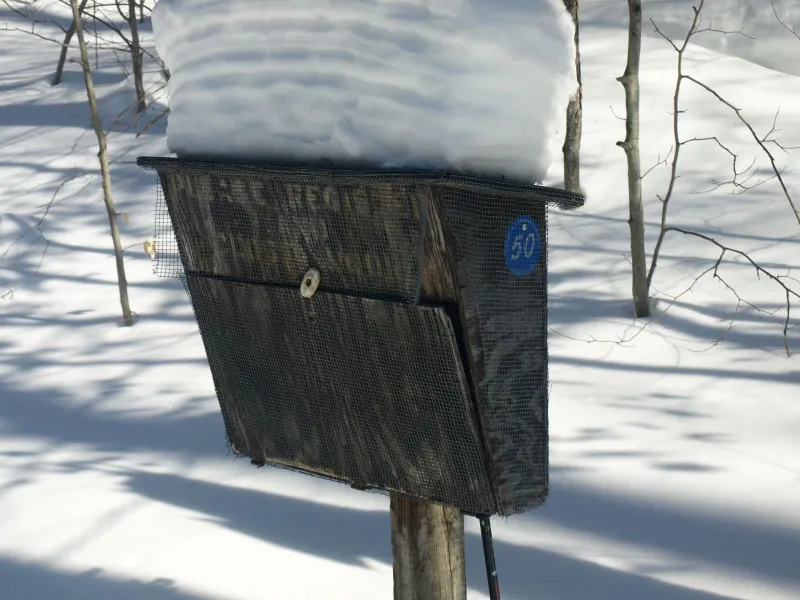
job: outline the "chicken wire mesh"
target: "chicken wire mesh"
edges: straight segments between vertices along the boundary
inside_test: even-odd
[[[158,172],[155,273],[182,279],[188,289],[208,357],[230,444],[236,453],[264,463],[346,482],[357,488],[394,492],[454,506],[469,514],[514,514],[542,504],[548,488],[547,390],[547,204],[574,210],[583,198],[560,190],[450,174],[379,170],[347,170],[218,163],[142,158],[139,165]],[[319,290],[310,298],[300,295],[300,285],[310,267],[320,272]]]

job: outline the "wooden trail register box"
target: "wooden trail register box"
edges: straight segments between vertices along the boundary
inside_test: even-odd
[[[573,210],[582,204],[582,198],[560,190],[442,173],[375,170],[346,170],[140,158],[138,165],[157,171],[179,256],[181,270],[198,322],[232,449],[256,462],[289,468],[349,483],[356,488],[387,491],[456,507],[466,514],[507,515],[530,509],[544,502],[548,490],[547,205]],[[158,256],[168,256],[166,245],[159,240]]]

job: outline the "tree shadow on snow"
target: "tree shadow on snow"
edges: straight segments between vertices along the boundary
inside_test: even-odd
[[[617,570],[544,550],[514,545],[495,541],[495,548],[502,596],[511,600],[528,600],[532,598],[541,598],[549,600],[620,600],[624,599],[659,600],[736,600],[731,597],[663,582],[646,576]],[[485,593],[486,584],[479,578],[484,568],[479,536],[470,536],[468,543],[467,569],[470,587]]]
[[[551,500],[540,510],[511,518],[508,523],[535,531],[537,520],[555,523],[569,530],[594,534],[611,540],[666,551],[678,557],[683,567],[690,570],[697,561],[717,564],[779,582],[800,586],[800,574],[796,567],[796,552],[800,544],[800,533],[738,519],[735,515],[700,515],[662,504],[647,504],[628,497],[603,494],[564,481],[558,468],[553,469]],[[390,562],[389,522],[387,513],[361,511],[171,475],[138,472],[126,474],[128,488],[140,496],[203,513],[211,522],[274,544],[348,564],[363,564],[364,557]],[[127,454],[141,449],[172,452],[195,458],[225,455],[223,422],[217,410],[188,416],[179,412],[162,417],[139,418],[134,415],[97,413],[89,406],[76,406],[62,389],[21,390],[0,380],[0,421],[4,433],[48,439],[55,445],[84,444],[99,451]],[[720,596],[658,581],[647,576],[619,571],[541,549],[497,541],[497,551],[505,597],[524,599],[536,594],[555,600],[642,598],[657,600],[720,600]],[[479,536],[468,535],[470,587],[483,592],[485,588]],[[89,471],[103,467],[95,459],[59,463],[49,466],[67,473]],[[104,398],[118,395],[126,382],[112,378],[100,393]],[[695,464],[666,464],[658,468],[699,470]],[[38,465],[48,466],[46,453],[28,457]],[[0,563],[0,581],[14,581],[5,577]],[[587,430],[586,435],[597,436],[603,432]],[[162,597],[145,592],[138,597]],[[122,592],[105,597],[128,597]],[[264,469],[264,477],[270,477],[271,469]]]
[[[151,582],[118,579],[104,576],[102,570],[94,569],[81,573],[70,573],[53,570],[43,566],[0,558],[0,595],[5,600],[27,600],[51,598],[61,600],[199,600],[201,596],[192,595],[175,589],[171,580],[161,578]]]
[[[186,409],[178,410],[163,416],[142,418],[135,415],[115,413],[109,414],[93,410],[91,404],[78,406],[64,391],[56,388],[18,389],[0,379],[0,429],[3,433],[48,439],[57,445],[70,444],[86,444],[96,450],[121,454],[133,453],[139,450],[171,452],[191,457],[206,456],[224,457],[227,450],[223,421],[219,410],[210,411],[209,398],[198,398],[196,403],[206,409],[200,414],[186,414]],[[123,379],[116,378],[107,380],[98,398],[113,398],[127,385]],[[88,466],[81,463],[72,465],[59,461],[59,467],[80,471]],[[47,455],[37,458],[40,464],[47,464]],[[19,361],[36,360],[32,357],[20,356]],[[160,365],[167,361],[155,359]],[[102,368],[102,360],[97,363]]]
[[[54,101],[44,95],[41,102],[6,103],[0,113],[0,127],[73,127],[89,131],[91,115],[86,101],[82,100],[70,102]],[[105,93],[102,100],[102,116],[106,130],[114,123],[114,132],[136,135],[141,130],[133,126],[136,116],[129,114],[115,125],[116,117],[124,111],[130,113],[135,106],[135,96],[126,87]],[[97,84],[111,84],[123,79],[113,72],[99,72]],[[140,135],[144,136],[162,135],[165,127],[163,123],[149,128]],[[66,85],[74,78],[71,72],[62,85]],[[149,119],[143,119],[142,126],[146,124]],[[61,86],[55,86],[56,90]]]
[[[617,541],[663,549],[678,555],[690,564],[699,560],[725,565],[744,574],[749,573],[800,587],[800,571],[797,567],[797,552],[800,547],[800,531],[749,521],[746,515],[693,513],[665,503],[650,503],[629,497],[602,493],[564,481],[555,481],[548,502],[541,510],[529,514],[522,519],[537,517],[576,530],[599,535]]]
[[[632,300],[623,296],[597,292],[588,293],[578,291],[566,294],[550,294],[548,301],[548,324],[551,330],[551,338],[564,335],[579,341],[588,341],[594,336],[607,341],[608,348],[617,342],[617,335],[624,340],[633,340],[638,331],[647,325],[646,334],[657,335],[665,333],[672,338],[684,338],[678,342],[681,347],[698,352],[720,343],[726,346],[784,354],[783,322],[785,307],[769,304],[761,304],[761,310],[776,311],[775,317],[767,317],[746,306],[736,309],[736,299],[720,285],[720,301],[701,305],[665,299],[653,303],[653,316],[649,319],[634,320]],[[788,379],[800,380],[800,373],[768,374],[738,370],[711,370],[707,375],[739,378],[784,381]],[[585,362],[587,366],[616,370],[629,368],[627,363],[604,360],[596,361],[561,357],[554,353],[551,357],[552,362]],[[572,269],[563,271],[549,280],[567,283],[586,280],[592,276],[591,269]],[[796,351],[800,337],[793,306],[788,336],[790,348]],[[667,365],[671,373],[702,374],[703,369],[693,369],[683,366]],[[596,330],[597,323],[615,323],[613,332],[597,335]],[[659,372],[660,366],[632,365],[632,370]],[[781,297],[776,288],[775,298]],[[567,326],[569,333],[564,333]]]
[[[774,373],[758,371],[747,369],[730,369],[697,367],[670,364],[650,365],[633,364],[623,361],[611,360],[607,358],[599,359],[578,358],[574,357],[551,355],[550,360],[552,364],[567,365],[586,368],[587,367],[611,371],[633,373],[669,374],[675,376],[683,375],[736,380],[746,380],[770,382],[786,384],[796,384],[800,379],[800,370],[788,370]],[[776,336],[780,339],[780,331]]]
[[[171,475],[147,473],[128,474],[127,487],[139,495],[205,514],[212,521],[230,529],[294,550],[348,564],[362,564],[366,557],[387,563],[391,561],[388,513],[361,511]],[[800,545],[800,537],[760,526],[694,516],[653,506],[640,506],[623,498],[611,500],[577,488],[558,485],[560,489],[552,503],[557,509],[544,508],[531,514],[554,520],[579,532],[586,531],[678,553],[690,564],[693,559],[704,559],[788,581],[800,582],[791,553]],[[723,600],[723,596],[662,582],[646,576],[619,571],[544,550],[507,543],[495,539],[503,597],[523,599],[541,597],[553,600],[617,600],[621,598],[646,598],[650,600]],[[472,589],[483,592],[486,588],[479,535],[468,534],[467,546],[469,583]],[[510,519],[519,523],[529,520],[527,515]]]

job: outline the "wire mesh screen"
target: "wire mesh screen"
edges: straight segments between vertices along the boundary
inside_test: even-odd
[[[196,314],[232,449],[255,460],[346,482],[358,488],[397,492],[454,506],[469,514],[514,514],[543,503],[548,487],[547,386],[547,204],[576,209],[583,199],[559,190],[446,174],[400,171],[344,170],[141,159],[139,165],[158,171],[162,191],[157,204],[157,274],[184,278]],[[301,283],[310,267],[320,273],[319,290],[309,298],[300,293]]]
[[[470,411],[470,399],[449,319],[440,308],[416,307],[404,304],[319,292],[306,301],[294,289],[236,283],[189,275],[187,280],[211,365],[216,365],[216,387],[225,407],[225,421],[233,449],[243,455],[309,469],[324,476],[344,479],[361,489],[390,489],[443,502],[455,500],[451,491],[458,490],[456,500],[471,512],[492,511],[493,500],[480,447],[479,435]]]
[[[470,354],[472,371],[487,447],[491,460],[500,513],[507,514],[536,506],[546,499],[548,487],[548,438],[547,253],[546,204],[502,197],[486,197],[480,201],[469,201],[458,191],[444,190],[442,196],[445,219],[453,232],[464,323],[467,330],[466,339],[473,350]]]
[[[158,277],[173,278],[184,278],[184,269],[180,256],[174,230],[167,206],[163,191],[162,175],[157,174],[156,199],[154,214],[154,237],[155,249],[153,257],[154,272]]]
[[[426,192],[423,185],[392,186],[378,182],[370,186],[275,177],[260,177],[223,170],[206,172],[171,172],[162,176],[162,186],[167,197],[170,220],[181,249],[182,261],[186,272],[295,286],[311,264],[326,274],[324,289],[374,295],[387,295],[415,302],[419,292],[423,221],[421,196]],[[171,253],[163,262],[174,264],[175,253]],[[165,271],[176,272],[178,268],[164,264]]]

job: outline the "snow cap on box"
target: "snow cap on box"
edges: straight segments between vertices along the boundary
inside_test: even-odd
[[[557,137],[570,97],[577,90],[572,20],[559,0],[216,0],[159,0],[152,15],[157,50],[171,72],[168,145],[180,158],[227,159],[416,168],[453,171],[541,183],[560,143]]]

